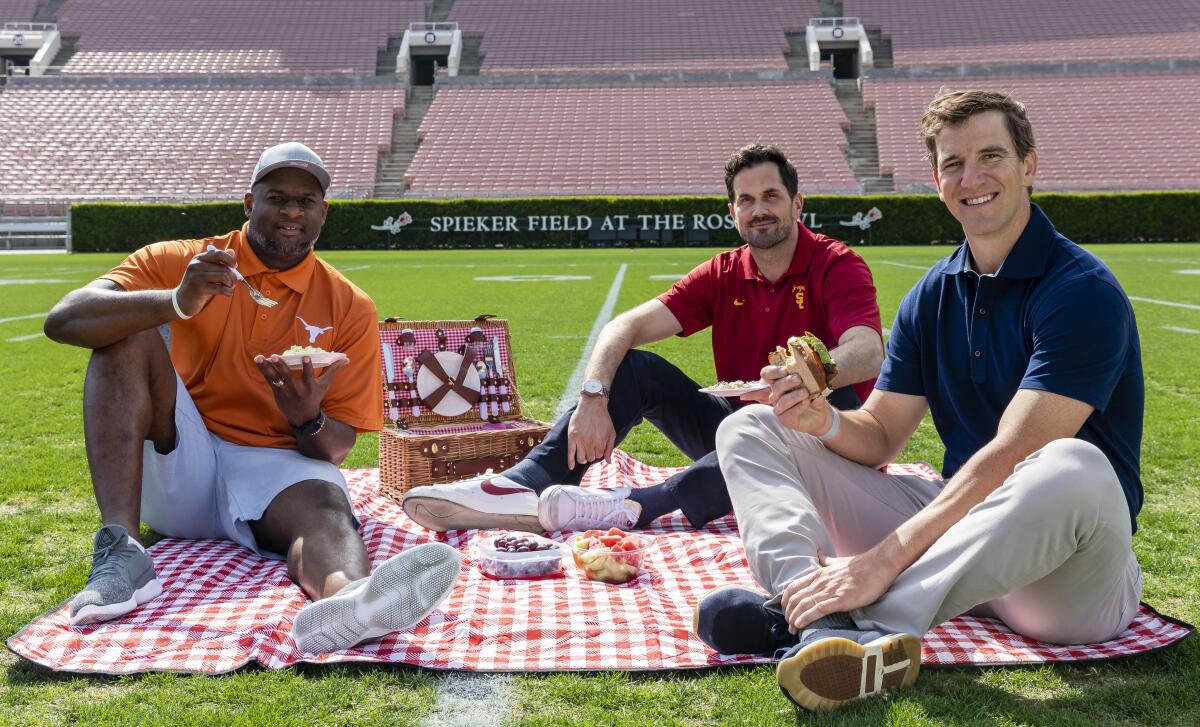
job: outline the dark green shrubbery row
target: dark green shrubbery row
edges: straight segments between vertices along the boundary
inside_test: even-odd
[[[391,200],[333,201],[320,243],[322,249],[391,249],[513,246],[535,247],[732,245],[741,242],[724,218],[727,211],[724,197],[560,197],[535,199]],[[1063,233],[1080,243],[1200,241],[1200,191],[1108,194],[1039,194],[1034,197]],[[186,205],[97,203],[75,205],[72,209],[72,244],[75,251],[130,251],[153,241],[204,237],[224,233],[244,223],[241,201]],[[958,242],[962,230],[935,195],[813,196],[806,198],[805,223],[833,237],[855,243],[880,245]],[[876,208],[880,216],[868,228],[848,223]],[[412,222],[400,225],[406,215]]]

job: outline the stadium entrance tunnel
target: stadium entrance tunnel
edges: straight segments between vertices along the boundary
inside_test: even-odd
[[[413,86],[433,86],[437,69],[446,67],[448,63],[448,54],[427,55],[414,52],[412,58],[412,74],[411,81]]]
[[[867,32],[857,17],[825,17],[811,19],[804,35],[810,71],[820,71],[824,62],[830,62],[835,79],[856,79],[862,77],[863,69],[874,67],[873,53]]]
[[[402,66],[411,86],[433,86],[437,75],[457,76],[462,53],[462,35],[457,23],[451,22],[433,23],[411,23],[403,38],[397,60],[398,71]]]

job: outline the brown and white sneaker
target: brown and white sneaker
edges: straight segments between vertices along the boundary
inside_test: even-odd
[[[921,656],[920,639],[908,634],[881,634],[875,631],[852,631],[839,629],[810,631],[802,641],[787,652],[777,667],[777,680],[782,691],[797,705],[812,711],[833,709],[845,703],[895,688],[912,685],[917,680]]]

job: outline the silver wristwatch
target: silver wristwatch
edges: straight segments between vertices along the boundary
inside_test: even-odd
[[[583,382],[581,389],[581,395],[594,396],[601,396],[607,399],[610,393],[608,388],[604,386],[602,382],[597,379],[588,379]]]

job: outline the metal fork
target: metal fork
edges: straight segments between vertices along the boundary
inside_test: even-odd
[[[279,304],[278,302],[267,297],[248,282],[240,272],[235,268],[230,268],[236,279],[242,283],[255,303],[265,307],[272,308]],[[210,244],[207,248],[207,252],[215,252],[219,250]]]

